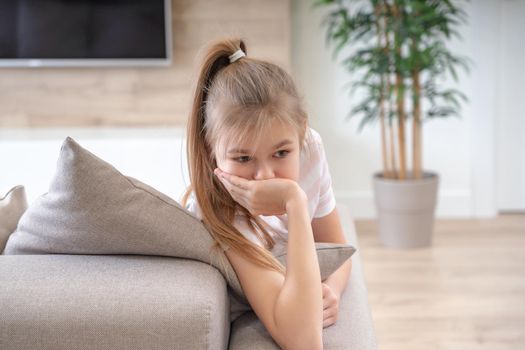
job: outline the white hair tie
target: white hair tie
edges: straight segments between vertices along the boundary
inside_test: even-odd
[[[236,51],[236,52],[229,56],[229,60],[231,64],[240,58],[246,56],[244,52],[240,49]]]

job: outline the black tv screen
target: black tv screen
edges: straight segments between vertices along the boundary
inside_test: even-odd
[[[169,64],[171,58],[170,27],[170,0],[0,0],[0,66],[46,66],[134,64],[140,65],[157,64]]]

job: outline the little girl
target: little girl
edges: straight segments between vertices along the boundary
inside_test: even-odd
[[[247,56],[246,44],[238,38],[214,41],[206,47],[196,83],[192,109],[187,128],[187,154],[190,184],[182,199],[182,205],[200,217],[216,241],[215,248],[222,249],[235,271],[251,307],[274,339],[282,348],[322,348],[322,329],[335,323],[338,311],[338,301],[346,285],[351,266],[350,259],[322,283],[315,247],[315,241],[346,243],[337,212],[330,174],[320,134],[308,126],[307,116],[292,79],[289,74],[277,65]],[[278,244],[287,248],[287,269],[283,267],[271,254]]]

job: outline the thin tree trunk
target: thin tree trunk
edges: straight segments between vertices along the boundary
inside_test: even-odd
[[[404,90],[403,73],[398,63],[396,66],[396,82],[397,104],[398,133],[400,164],[399,180],[403,180],[406,179],[406,161],[405,138],[405,125],[404,121],[405,117],[404,98]],[[399,30],[395,30],[395,43],[396,57],[398,60],[402,60],[401,45],[402,44]],[[402,15],[401,11],[398,11],[398,8],[395,4],[393,7],[394,15],[400,22],[402,19]]]
[[[383,168],[383,177],[388,179],[390,171],[390,166],[388,162],[386,142],[387,142],[386,138],[384,114],[383,102],[381,99],[380,104],[381,102],[380,111],[380,117],[381,139],[382,154]]]
[[[420,69],[416,63],[412,69],[413,100],[413,114],[412,131],[413,133],[412,138],[413,143],[412,147],[413,155],[412,165],[413,169],[413,175],[414,179],[422,179],[422,144],[421,140],[422,136],[421,123],[421,113],[420,96],[421,92],[420,81]],[[418,46],[417,37],[412,37],[412,51],[411,56],[414,58],[418,51]],[[418,16],[417,9],[413,16]]]
[[[396,160],[395,135],[395,126],[392,122],[390,115],[391,111],[395,110],[391,96],[391,90],[392,86],[391,81],[392,77],[390,72],[390,68],[392,65],[390,58],[391,53],[390,46],[390,32],[387,26],[387,18],[391,18],[391,7],[388,2],[388,0],[384,0],[384,4],[385,8],[387,14],[384,19],[384,34],[386,46],[386,53],[388,61],[388,70],[386,76],[386,86],[388,106],[388,123],[389,143],[389,148],[390,154],[388,155],[390,159],[390,163],[392,167],[391,174],[388,174],[390,178],[394,179],[398,177],[397,163]]]
[[[393,172],[392,174],[392,178],[397,178],[399,174],[398,173],[397,169],[395,166],[396,162],[396,158],[395,154],[396,154],[395,144],[394,140],[396,139],[395,130],[395,123],[389,122],[390,140],[390,155],[392,164],[394,164]]]
[[[379,104],[379,112],[381,135],[382,158],[383,166],[383,177],[388,179],[390,171],[390,166],[388,161],[387,146],[385,127],[385,119],[384,96],[384,91],[385,87],[384,78],[384,74],[381,72],[380,79]],[[375,21],[378,39],[378,49],[381,49],[382,33],[380,22],[381,14],[379,5],[374,8],[375,11],[376,21]]]
[[[413,170],[415,179],[422,179],[422,149],[421,138],[422,134],[421,127],[421,119],[420,96],[420,92],[419,71],[415,70],[412,74],[413,84],[414,89],[413,110],[413,123],[412,127],[413,133]]]

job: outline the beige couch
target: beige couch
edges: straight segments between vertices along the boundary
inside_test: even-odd
[[[0,255],[0,348],[4,350],[35,349],[279,349],[253,311],[247,311],[230,324],[230,301],[225,280],[220,272],[210,265],[195,260],[169,257],[129,255],[83,255],[48,254],[44,255]],[[366,287],[354,224],[347,207],[338,204],[348,242],[358,248],[352,257],[353,267],[349,282],[340,302],[339,318],[335,324],[323,330],[324,349],[377,349],[372,319],[368,304]]]

